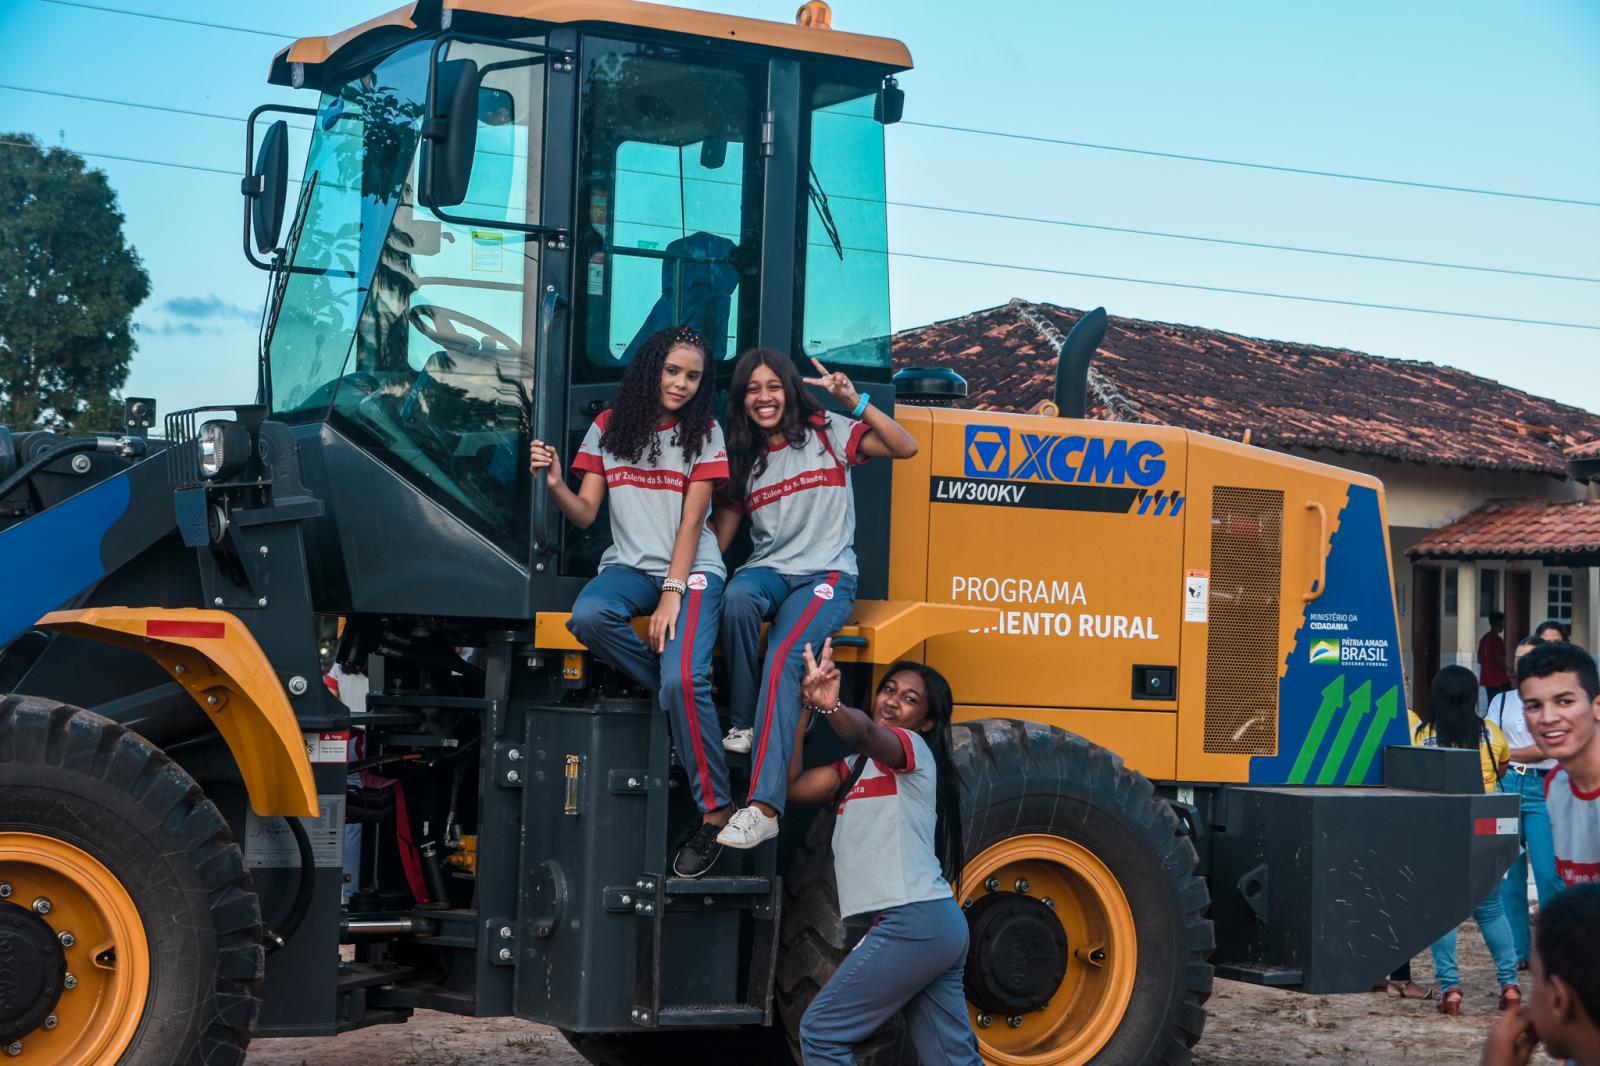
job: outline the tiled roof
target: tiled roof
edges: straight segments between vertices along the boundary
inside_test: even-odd
[[[1256,339],[1209,329],[1113,317],[1090,372],[1091,417],[1171,425],[1238,440],[1248,429],[1255,444],[1333,450],[1423,463],[1568,476],[1566,449],[1600,437],[1600,415],[1528,394],[1454,368],[1303,344]],[[969,382],[969,408],[1028,411],[1052,394],[1059,339],[1083,313],[1049,304],[1013,300],[1009,304],[900,332],[893,337],[895,365],[946,366],[962,374]]]
[[[1517,499],[1492,501],[1440,529],[1433,531],[1406,552],[1413,557],[1507,557],[1526,558],[1600,554],[1600,500]]]
[[[1600,439],[1573,446],[1567,449],[1566,456],[1571,461],[1580,461],[1600,459]]]

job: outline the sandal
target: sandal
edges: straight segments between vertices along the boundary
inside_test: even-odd
[[[1452,1016],[1460,1016],[1463,994],[1459,987],[1445,990],[1440,997],[1437,1009],[1441,1014]]]
[[[1409,980],[1403,981],[1388,980],[1386,987],[1386,991],[1389,997],[1417,1000],[1433,1000],[1437,994],[1436,990]]]
[[[1519,986],[1515,984],[1508,984],[1501,988],[1498,1004],[1498,1009],[1503,1012],[1520,1006],[1523,1001]]]

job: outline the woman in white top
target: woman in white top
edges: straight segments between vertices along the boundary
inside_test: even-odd
[[[807,710],[821,714],[854,755],[828,766],[802,770],[798,742],[790,766],[789,798],[801,802],[836,804],[832,849],[842,915],[876,913],[871,929],[816,995],[804,1014],[799,1032],[804,1066],[854,1066],[853,1048],[903,1008],[913,1042],[922,1063],[982,1066],[967,1014],[962,975],[968,948],[968,926],[950,886],[959,881],[963,852],[958,784],[948,737],[954,701],[948,683],[936,670],[915,662],[898,662],[889,668],[875,695],[871,714],[841,704],[839,675],[828,639],[818,660],[806,644],[802,688]]]

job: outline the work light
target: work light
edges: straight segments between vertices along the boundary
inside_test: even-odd
[[[234,476],[244,468],[250,458],[251,444],[249,432],[235,421],[211,420],[202,424],[199,434],[200,467],[202,475],[209,480],[222,480]]]

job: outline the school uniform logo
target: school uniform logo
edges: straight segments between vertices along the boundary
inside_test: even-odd
[[[829,601],[834,597],[834,590],[833,586],[827,583],[820,583],[814,589],[814,596],[822,600]]]
[[[707,588],[708,584],[707,577],[702,573],[692,573],[688,578],[686,582],[687,588],[693,590],[703,590]]]

